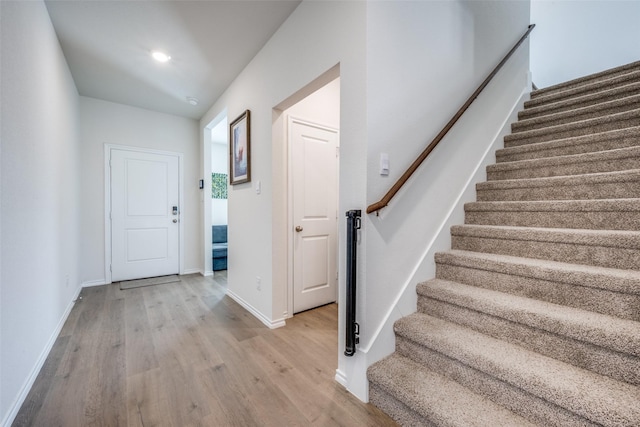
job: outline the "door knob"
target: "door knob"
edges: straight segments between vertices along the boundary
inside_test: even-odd
[[[173,223],[177,223],[179,221],[177,219],[173,219],[172,221]]]
[[[296,232],[300,232],[303,231],[303,227],[299,226],[296,226],[295,230]]]

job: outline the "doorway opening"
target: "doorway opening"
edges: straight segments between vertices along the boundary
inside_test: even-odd
[[[283,318],[290,318],[296,313],[338,301],[338,198],[340,103],[340,89],[339,66],[337,65],[274,109],[274,141],[283,141],[280,147],[274,146],[273,182],[282,184],[283,191],[279,197],[274,197],[274,220],[274,254],[274,283],[286,283],[274,299],[277,305],[274,309],[282,308]]]
[[[227,265],[228,229],[228,133],[228,124],[226,111],[224,111],[205,128],[204,139],[204,185],[202,197],[203,201],[205,237],[204,241],[205,267],[205,275],[212,275],[226,284]]]

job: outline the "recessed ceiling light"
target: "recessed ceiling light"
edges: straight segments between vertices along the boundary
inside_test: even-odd
[[[163,62],[162,63],[169,61],[171,58],[172,57],[163,52],[159,51],[153,51],[151,54],[153,58],[159,62]]]
[[[191,105],[194,106],[198,105],[199,102],[197,98],[191,97],[186,97],[187,102]]]

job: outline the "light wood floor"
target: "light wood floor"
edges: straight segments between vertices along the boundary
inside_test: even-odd
[[[282,328],[271,331],[226,295],[226,275],[217,274],[214,278],[197,275],[183,276],[182,282],[120,291],[116,285],[87,288],[82,291],[82,301],[76,304],[15,421],[14,426],[291,426],[395,426],[394,422],[371,405],[362,403],[333,380],[337,363],[337,308],[334,304],[297,315]]]

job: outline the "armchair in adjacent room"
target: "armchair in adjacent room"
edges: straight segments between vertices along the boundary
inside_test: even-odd
[[[227,237],[227,225],[212,225],[212,259],[213,271],[223,270],[227,270],[227,250],[228,246]]]

